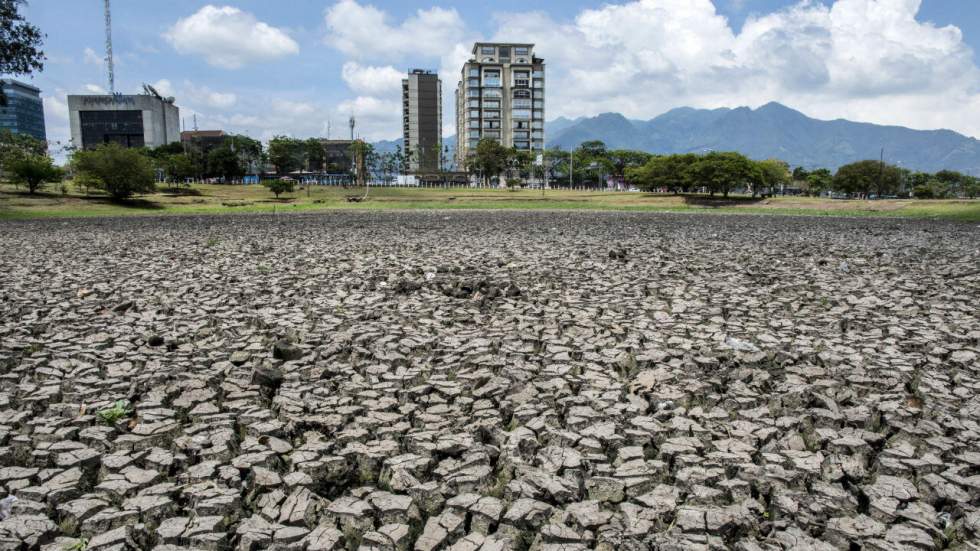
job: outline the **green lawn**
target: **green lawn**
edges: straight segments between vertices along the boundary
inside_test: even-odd
[[[46,192],[33,196],[8,184],[0,184],[0,219],[177,214],[212,214],[268,212],[293,212],[334,209],[571,209],[643,211],[704,212],[831,216],[867,216],[925,218],[980,222],[980,200],[945,200],[927,201],[893,200],[869,201],[782,197],[760,200],[741,198],[726,202],[699,197],[683,197],[642,193],[622,193],[563,191],[477,189],[371,188],[367,200],[359,203],[349,203],[346,196],[363,194],[363,190],[316,186],[289,194],[277,201],[263,186],[217,185],[194,185],[191,194],[174,194],[166,191],[138,197],[126,202],[115,202],[102,195],[84,195],[70,186],[67,194],[59,193],[52,185]]]

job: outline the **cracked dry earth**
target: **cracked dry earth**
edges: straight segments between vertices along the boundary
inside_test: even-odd
[[[889,220],[572,213],[425,213],[421,212],[13,222],[0,225],[0,496],[16,497],[0,502],[0,549],[91,550],[157,549],[434,550],[856,549],[879,550],[980,549],[980,285],[977,225]]]

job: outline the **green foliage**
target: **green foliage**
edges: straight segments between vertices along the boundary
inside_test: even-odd
[[[0,74],[25,75],[42,70],[45,57],[41,48],[44,36],[39,28],[27,22],[19,12],[20,6],[24,4],[24,0],[0,0]],[[0,106],[5,106],[8,102],[0,82]]]
[[[76,173],[92,185],[101,189],[116,199],[124,199],[138,193],[150,193],[155,191],[155,176],[152,162],[143,152],[133,149],[127,149],[114,143],[100,145],[95,149],[75,152],[71,160]]]
[[[0,168],[7,170],[6,165],[15,160],[30,155],[47,155],[47,144],[43,141],[26,134],[16,134],[7,129],[0,129]]]
[[[872,160],[865,160],[840,167],[834,177],[833,184],[834,190],[843,193],[868,195],[874,193],[881,195],[889,195],[897,192],[901,183],[902,173],[897,167]]]
[[[229,142],[223,145],[215,148],[210,151],[207,158],[207,175],[221,177],[230,180],[241,178],[244,174],[244,170],[241,164],[239,155],[233,151]]]
[[[793,181],[798,182],[807,182],[811,173],[802,167],[797,167],[793,170],[792,177]]]
[[[482,139],[478,144],[476,150],[475,155],[469,159],[469,166],[470,170],[478,172],[486,182],[488,182],[502,173],[507,168],[511,151],[501,145],[497,140],[491,139]]]
[[[33,194],[47,183],[60,181],[63,176],[63,171],[54,165],[52,158],[46,155],[28,154],[16,158],[5,164],[6,169],[14,181],[28,186],[29,193]]]
[[[88,548],[89,540],[86,538],[79,538],[75,543],[68,545],[63,548],[66,551],[84,551]]]
[[[110,407],[100,410],[96,414],[100,421],[108,425],[113,425],[119,420],[129,416],[131,414],[131,410],[129,407],[129,402],[125,400],[118,400]]]
[[[626,174],[627,181],[643,190],[651,191],[662,188],[674,193],[682,191],[686,192],[692,187],[693,183],[689,175],[690,168],[699,161],[700,157],[694,154],[682,154],[655,157],[651,159],[643,166],[631,169],[627,169]]]
[[[767,189],[771,195],[782,186],[790,184],[792,179],[788,164],[783,161],[776,159],[769,159],[756,163],[762,177],[762,181],[761,186],[753,186],[753,195],[755,195],[759,187]]]
[[[295,180],[289,179],[276,179],[272,180],[263,181],[264,186],[274,193],[276,198],[278,199],[282,193],[293,193],[295,190]]]
[[[916,185],[913,189],[913,197],[920,199],[939,199],[947,197],[950,192],[950,187],[948,183],[942,181],[937,178],[931,178],[922,184]]]
[[[759,186],[763,181],[761,170],[757,164],[743,155],[735,152],[712,152],[702,156],[688,170],[689,178],[697,185],[706,186],[712,194],[720,192],[727,197],[730,191],[738,186],[745,185]]]
[[[269,162],[273,164],[278,174],[283,174],[299,169],[304,158],[304,143],[299,140],[285,136],[275,136],[270,141],[268,147],[268,154]]]
[[[822,168],[808,173],[805,181],[808,192],[814,195],[819,195],[832,189],[833,185],[833,176],[830,170]]]

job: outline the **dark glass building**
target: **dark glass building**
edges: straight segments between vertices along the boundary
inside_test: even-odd
[[[0,129],[7,129],[14,133],[30,135],[40,140],[46,140],[46,134],[42,99],[38,88],[10,79],[0,79],[8,103],[4,106],[0,106]]]

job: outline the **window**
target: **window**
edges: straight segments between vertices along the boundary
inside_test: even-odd
[[[537,120],[539,119],[543,119],[544,117],[543,111],[537,110],[535,110],[533,114],[533,118]]]
[[[480,131],[478,130],[471,130],[469,131],[468,132],[468,138],[472,140],[473,139],[479,139],[481,135]]]
[[[480,128],[480,122],[477,120],[471,120],[469,123],[469,128],[473,129],[473,128],[477,129]]]
[[[480,104],[479,100],[469,100],[467,103],[467,107],[472,108],[479,108]]]
[[[495,52],[495,48],[491,46],[485,46],[481,47],[481,54],[488,55],[493,55]]]
[[[532,106],[532,101],[529,99],[514,99],[512,103],[512,107],[516,109],[530,109]]]
[[[537,109],[543,109],[544,107],[544,102],[541,100],[538,100],[534,101],[534,108]]]
[[[488,129],[499,129],[501,128],[499,120],[483,120],[483,128]]]
[[[499,71],[485,71],[483,79],[483,86],[500,87],[501,85],[501,80]]]
[[[522,56],[529,55],[529,48],[525,47],[515,47],[514,51],[515,55]]]
[[[480,83],[479,79],[477,78],[472,78],[467,81],[467,86],[472,87],[479,87]]]
[[[499,52],[500,57],[503,58],[509,58],[510,56],[510,48],[508,47],[500,47]]]
[[[484,63],[494,63],[495,61],[495,59],[491,57],[486,57],[481,60]]]
[[[488,100],[483,102],[483,107],[486,108],[495,109],[499,109],[500,107],[500,101],[498,100]]]
[[[515,140],[527,140],[529,137],[529,133],[526,131],[515,131],[513,134]]]
[[[503,93],[498,89],[489,89],[484,91],[484,98],[501,98]]]
[[[531,98],[531,92],[530,90],[522,89],[518,89],[513,92],[514,98]]]
[[[498,111],[485,111],[484,114],[484,118],[487,119],[499,119],[500,117],[500,112]]]
[[[543,122],[539,120],[536,120],[531,123],[531,127],[534,129],[543,129]]]
[[[518,119],[531,119],[531,111],[528,109],[514,109],[512,113],[513,118]]]
[[[530,148],[530,145],[528,141],[515,141],[513,146],[517,149],[522,150],[526,150]]]
[[[536,130],[532,132],[532,137],[536,140],[542,140],[544,136],[543,137],[543,132],[540,130]]]
[[[468,76],[471,77],[479,77],[480,75],[480,69],[478,68],[470,68],[468,72]]]
[[[527,121],[513,121],[513,128],[516,130],[525,130],[531,128],[531,123]]]
[[[533,78],[538,79],[543,79],[544,77],[544,71],[538,70],[537,70],[533,72]]]
[[[469,117],[472,118],[479,118],[480,116],[480,111],[477,109],[473,110],[469,110]]]
[[[499,130],[489,130],[484,132],[484,138],[500,139],[500,134]]]
[[[478,89],[469,89],[467,92],[467,96],[473,98],[479,98],[480,96],[480,90]]]
[[[517,79],[528,79],[530,74],[526,71],[515,71],[514,74],[514,78]]]
[[[533,87],[536,88],[543,88],[544,85],[543,80],[534,80]]]

